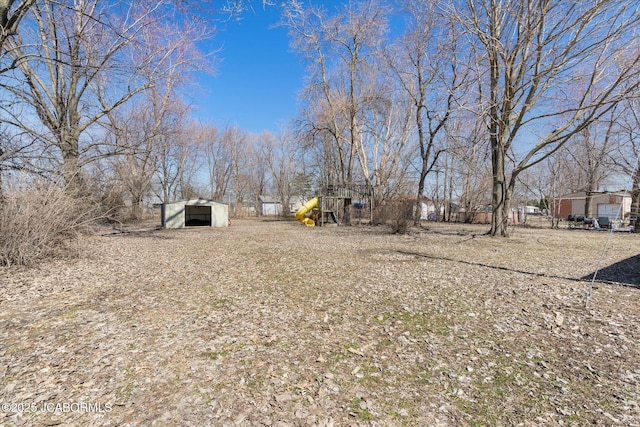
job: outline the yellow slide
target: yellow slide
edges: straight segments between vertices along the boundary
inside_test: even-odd
[[[297,220],[303,224],[310,227],[315,226],[315,222],[310,218],[306,218],[305,215],[307,213],[318,206],[319,201],[318,197],[314,197],[308,201],[297,211],[295,215]]]

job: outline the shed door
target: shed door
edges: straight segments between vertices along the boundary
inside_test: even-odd
[[[597,204],[597,211],[598,217],[607,217],[610,219],[620,218],[620,204]]]
[[[193,206],[187,205],[185,208],[185,226],[211,226],[211,206],[206,205],[204,206],[197,205]]]

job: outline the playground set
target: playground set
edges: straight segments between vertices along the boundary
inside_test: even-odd
[[[329,185],[323,188],[318,196],[314,197],[306,202],[295,214],[297,220],[307,226],[312,227],[317,225],[322,226],[326,224],[341,224],[341,219],[338,213],[340,207],[347,203],[358,209],[362,209],[367,206],[371,209],[371,199],[373,191],[371,187],[363,184],[354,184],[350,185]]]

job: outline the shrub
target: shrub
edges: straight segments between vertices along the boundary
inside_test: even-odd
[[[67,253],[71,250],[79,235],[98,215],[93,203],[86,196],[82,197],[71,194],[55,184],[38,182],[29,184],[24,188],[4,194],[0,202],[0,265],[28,265],[45,258]]]
[[[406,234],[413,221],[413,213],[415,209],[415,202],[410,199],[400,199],[398,200],[390,200],[386,201],[375,209],[374,214],[374,224],[388,224],[391,228],[391,232],[397,234]]]

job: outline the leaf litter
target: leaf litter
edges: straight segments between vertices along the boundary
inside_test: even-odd
[[[554,425],[640,425],[639,287],[634,281],[613,273],[606,282],[596,281],[588,307],[584,307],[584,296],[603,244],[604,234],[565,230],[513,229],[509,240],[483,236],[484,227],[434,224],[406,235],[392,235],[381,227],[331,227],[310,229],[293,222],[238,220],[229,228],[150,231],[146,233],[89,237],[80,259],[55,260],[30,269],[0,268],[0,401],[17,405],[2,407],[0,425],[212,425],[235,426]],[[640,253],[638,235],[615,234],[602,265],[616,266]],[[100,410],[40,410],[52,404],[77,402],[100,404]],[[38,410],[18,411],[20,402]]]

